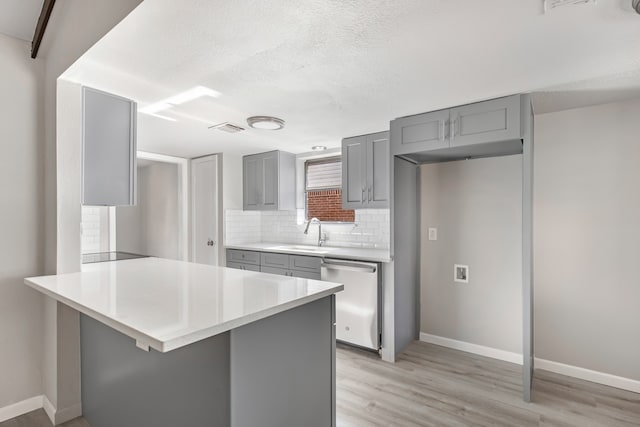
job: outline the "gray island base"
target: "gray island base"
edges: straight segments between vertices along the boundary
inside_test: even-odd
[[[81,315],[82,405],[84,417],[93,427],[174,427],[178,426],[243,427],[320,427],[335,426],[335,296],[331,295],[164,353],[151,349],[147,352],[137,348],[135,340],[86,315]]]

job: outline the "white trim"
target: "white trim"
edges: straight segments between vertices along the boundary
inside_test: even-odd
[[[54,425],[58,425],[69,421],[81,416],[82,414],[82,407],[81,403],[77,403],[73,405],[62,409],[58,409],[55,414],[55,420]]]
[[[520,365],[523,365],[523,358],[522,354],[507,351],[471,343],[465,342],[443,337],[420,332],[420,341],[455,349],[508,362]]]
[[[81,403],[75,404],[66,408],[57,410],[54,406],[46,396],[42,396],[43,405],[42,406],[45,412],[53,425],[58,425],[74,419],[82,415],[82,407]]]
[[[49,418],[51,422],[55,425],[55,422],[56,410],[54,406],[49,400],[45,394],[43,397],[43,407],[45,412]]]
[[[640,393],[640,381],[601,372],[579,367],[543,359],[535,358],[534,363],[535,369],[544,370],[571,377],[630,391]]]
[[[43,407],[43,396],[39,395],[31,398],[26,399],[16,403],[0,408],[0,422],[6,421],[25,414]]]

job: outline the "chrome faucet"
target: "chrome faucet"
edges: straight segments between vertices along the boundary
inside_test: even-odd
[[[322,235],[322,226],[321,221],[314,217],[309,220],[308,221],[304,231],[304,234],[308,234],[309,226],[313,223],[317,223],[319,227],[318,228],[318,242],[317,244],[320,248],[325,241],[325,240]]]

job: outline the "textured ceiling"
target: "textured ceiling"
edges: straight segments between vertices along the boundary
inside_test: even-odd
[[[308,151],[312,145],[339,146],[342,137],[388,129],[389,119],[519,92],[549,90],[536,97],[546,111],[591,103],[597,91],[633,90],[640,65],[640,16],[634,13],[625,0],[600,0],[596,5],[574,6],[544,15],[541,0],[409,0],[387,1],[357,0],[239,0],[229,1],[197,0],[146,0],[66,72],[65,78],[135,99],[142,107],[200,84],[220,92],[220,98],[194,101],[167,112],[178,120],[171,122],[141,114],[139,120],[139,143],[140,149],[188,157],[217,152],[252,152],[278,148],[298,153]],[[206,129],[211,125],[227,121],[246,126],[246,117],[254,115],[274,115],[287,121],[286,129],[275,132],[251,130],[232,135]],[[585,83],[608,77],[618,83],[601,86]],[[573,101],[561,96],[561,91],[568,92]]]
[[[0,0],[0,33],[27,41],[32,41],[36,26],[43,4],[43,0]]]

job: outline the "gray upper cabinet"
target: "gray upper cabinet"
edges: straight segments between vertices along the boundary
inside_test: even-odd
[[[453,125],[453,133],[450,137],[450,146],[453,147],[509,140],[519,139],[521,134],[520,123],[520,96],[512,96],[468,105],[450,109],[450,114]]]
[[[449,119],[450,115],[449,110],[442,110],[403,118],[392,121],[391,130],[392,139],[394,142],[392,149],[394,155],[399,155],[421,151],[436,150],[449,147]]]
[[[433,112],[395,119],[391,123],[392,144],[391,149],[392,155],[398,155],[402,156],[422,152],[438,151],[473,145],[517,140],[521,138],[521,95],[514,95],[508,97],[500,98]],[[447,160],[446,157],[439,160]]]
[[[295,155],[279,151],[272,151],[243,157],[243,210],[295,210]]]
[[[119,206],[136,205],[136,103],[130,100],[90,88],[83,87],[83,124],[82,201],[83,205],[102,206]]]
[[[342,146],[342,208],[347,209],[378,208],[388,208],[389,202],[390,160],[389,131],[343,139]]]

